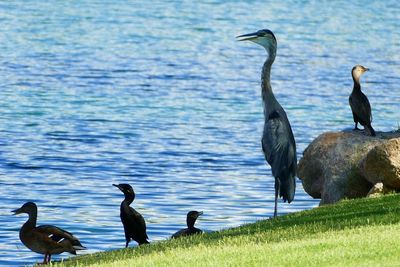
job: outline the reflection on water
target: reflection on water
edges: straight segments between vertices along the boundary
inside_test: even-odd
[[[117,1],[46,2],[18,1],[0,3],[0,175],[0,264],[7,265],[31,264],[41,260],[42,256],[28,251],[18,240],[18,231],[27,216],[11,216],[10,210],[19,207],[26,201],[34,201],[39,205],[39,224],[55,224],[76,234],[90,252],[120,248],[124,245],[123,229],[119,219],[119,204],[124,196],[111,183],[130,183],[138,194],[133,206],[143,214],[148,224],[148,234],[152,241],[165,239],[185,224],[186,212],[193,209],[205,211],[197,224],[202,229],[215,230],[251,222],[271,216],[273,209],[273,179],[261,153],[260,142],[263,120],[259,84],[260,70],[266,54],[259,46],[236,42],[234,36],[264,28],[275,30],[278,41],[278,55],[272,71],[272,84],[277,97],[288,113],[297,142],[299,157],[309,142],[324,131],[353,127],[348,97],[352,87],[350,72],[353,65],[362,64],[372,70],[363,76],[363,87],[372,104],[375,130],[388,130],[396,128],[400,121],[398,110],[400,73],[399,4],[395,1],[373,1],[361,4],[338,1],[303,3],[298,1],[234,3],[216,0],[203,3],[182,2],[129,4]],[[281,214],[315,207],[317,203],[304,193],[299,182],[296,198],[292,204],[279,204]]]

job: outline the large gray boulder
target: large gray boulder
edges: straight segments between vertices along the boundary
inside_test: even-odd
[[[325,133],[316,138],[306,149],[298,165],[298,176],[302,181],[305,191],[314,198],[321,198],[320,204],[327,204],[336,202],[344,198],[352,198],[365,197],[375,184],[382,183],[386,192],[392,190],[400,190],[400,131],[387,133],[378,132],[376,137],[366,136],[362,131],[332,132]]]

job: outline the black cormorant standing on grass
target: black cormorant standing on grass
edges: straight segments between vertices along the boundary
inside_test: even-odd
[[[197,218],[203,214],[203,212],[194,211],[190,211],[187,215],[187,224],[188,228],[182,229],[172,235],[172,238],[176,238],[184,236],[188,236],[190,235],[202,233],[202,230],[198,229],[199,228],[194,227],[195,221],[196,223]]]
[[[37,207],[35,203],[31,202],[27,202],[20,208],[12,211],[15,215],[23,213],[27,213],[30,217],[22,227],[19,234],[21,242],[28,248],[34,252],[41,254],[44,254],[44,259],[43,264],[48,264],[51,260],[51,255],[66,252],[76,255],[76,251],[86,249],[73,234],[55,226],[47,225],[36,226],[37,220]]]
[[[294,199],[295,191],[295,178],[297,166],[296,146],[295,141],[290,124],[285,111],[276,99],[272,91],[270,80],[271,67],[275,59],[277,50],[277,42],[273,33],[267,29],[263,29],[256,32],[239,36],[239,41],[251,41],[264,47],[268,53],[268,57],[263,65],[261,79],[262,97],[264,108],[264,118],[265,116],[264,128],[261,143],[265,158],[271,167],[273,176],[275,177],[275,200],[274,217],[277,217],[277,203],[278,195],[283,198],[284,202],[288,201],[289,203]]]
[[[127,247],[131,239],[135,241],[140,245],[150,243],[147,241],[148,237],[146,231],[146,226],[145,221],[142,215],[134,209],[129,206],[135,198],[135,194],[133,188],[128,184],[113,184],[113,186],[117,187],[124,193],[125,199],[121,202],[120,211],[120,217],[124,228],[126,243],[125,247]]]
[[[371,125],[372,119],[371,107],[368,99],[366,95],[361,91],[360,78],[363,73],[370,69],[363,67],[365,66],[357,65],[352,68],[352,76],[354,84],[353,86],[353,90],[349,98],[349,101],[353,116],[354,122],[355,122],[355,126],[354,130],[359,130],[357,126],[359,122],[368,132],[370,136],[374,136],[376,135],[374,130]]]

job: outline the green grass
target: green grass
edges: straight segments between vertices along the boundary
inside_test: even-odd
[[[389,195],[377,198],[350,200],[342,201],[334,205],[325,206],[302,212],[295,213],[269,220],[265,220],[235,228],[178,240],[168,240],[136,248],[131,248],[80,256],[56,265],[59,266],[217,266],[398,266],[400,262],[400,195]]]

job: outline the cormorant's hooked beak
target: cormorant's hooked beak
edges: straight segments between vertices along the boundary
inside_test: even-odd
[[[253,32],[255,33],[251,33],[238,36],[235,38],[241,38],[243,39],[238,39],[238,41],[252,41],[258,38],[259,36],[258,37],[258,32]]]
[[[122,191],[122,189],[118,186],[120,185],[115,184],[111,184],[114,186],[118,188],[118,189]]]
[[[369,68],[365,68],[364,66],[363,71],[365,72],[371,70]]]
[[[17,209],[10,211],[14,213],[13,215],[17,215],[23,213],[21,210],[21,208]]]
[[[201,216],[202,214],[203,216],[203,211],[199,211],[201,212],[198,212],[197,217]]]

